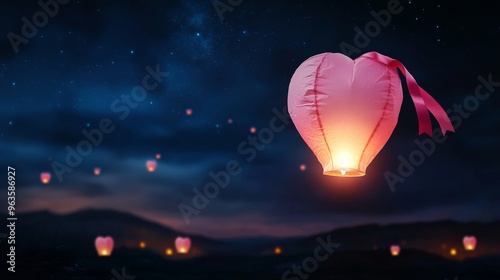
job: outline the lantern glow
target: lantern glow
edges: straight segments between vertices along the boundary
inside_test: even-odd
[[[95,167],[97,168],[94,168],[94,173],[97,177],[98,176],[101,174],[101,169],[99,167]]]
[[[391,254],[393,256],[398,256],[400,252],[400,246],[396,245],[392,245],[390,248]]]
[[[403,92],[399,76],[398,69],[406,76],[408,87],[416,108],[419,121],[419,134],[425,133],[432,136],[432,127],[428,110],[436,117],[444,135],[448,131],[455,131],[446,113],[432,97],[420,87],[399,61],[371,51],[354,60],[340,53],[323,53],[309,58],[298,67],[290,81],[288,97],[288,109],[292,120],[301,136],[323,166],[323,174],[332,176],[355,177],[364,176],[367,167],[389,139],[397,123],[403,98]]]
[[[456,256],[457,254],[457,250],[455,248],[451,248],[450,251],[450,255],[452,256]]]
[[[305,164],[301,164],[300,166],[300,170],[303,171],[304,171],[308,168],[307,167]]]
[[[180,254],[186,254],[188,253],[191,246],[191,241],[189,237],[184,237],[186,238],[181,237],[177,237],[175,240],[175,244],[177,252]]]
[[[463,243],[465,250],[470,251],[476,250],[475,249],[477,243],[477,241],[475,237],[476,236],[465,236],[463,239]]]
[[[280,255],[282,252],[282,251],[281,247],[277,246],[279,247],[275,247],[274,252],[276,255]]]
[[[157,153],[159,154],[156,154],[155,158],[156,156],[156,159],[160,160],[158,159],[161,159],[161,154]]]
[[[112,252],[114,246],[114,242],[112,238],[108,236],[109,237],[104,237],[98,236],[95,240],[95,247],[99,256],[110,256]]]
[[[47,172],[42,172],[40,175],[40,179],[43,184],[48,184],[50,182],[51,178],[51,174]]]
[[[165,251],[165,254],[169,256],[173,255],[173,250],[171,248],[167,248]]]
[[[142,249],[146,248],[146,243],[143,241],[142,240],[139,244],[139,247]]]
[[[157,166],[157,162],[154,160],[148,160],[146,163],[147,170],[150,172],[154,172]]]
[[[192,109],[188,108],[187,110],[186,108],[186,115],[190,116],[190,114],[191,116],[193,112]]]
[[[255,127],[251,127],[250,130],[250,131],[252,134],[256,133],[257,129]]]

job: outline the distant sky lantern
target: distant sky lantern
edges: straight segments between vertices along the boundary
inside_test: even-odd
[[[148,160],[146,163],[147,170],[150,172],[154,172],[157,166],[157,162],[154,160]]]
[[[475,249],[477,241],[475,237],[473,236],[466,236],[463,238],[463,242],[465,250],[469,251],[473,251]]]
[[[165,254],[169,256],[172,256],[173,254],[173,250],[171,248],[167,248],[165,251]]]
[[[300,166],[300,170],[303,171],[307,170],[306,169],[306,165],[305,164],[301,164]]]
[[[274,253],[274,254],[279,255],[283,252],[282,251],[281,247],[277,246],[276,248],[275,246]]]
[[[177,252],[180,254],[186,254],[188,253],[191,246],[191,241],[189,237],[184,237],[186,238],[181,237],[177,237],[175,240],[175,244]]]
[[[456,256],[457,254],[457,250],[455,248],[451,248],[450,251],[450,255],[452,256]]]
[[[157,153],[159,154],[156,154],[155,158],[159,160],[160,158],[161,160],[161,154]]]
[[[233,121],[230,117],[227,121],[228,124],[232,124],[233,122]]]
[[[193,110],[191,108],[187,108],[189,109],[186,109],[186,115],[190,116],[191,114],[192,116]]]
[[[290,81],[288,97],[288,111],[299,133],[323,166],[323,175],[354,177],[365,175],[367,167],[387,142],[397,123],[403,98],[403,92],[397,68],[401,71],[406,78],[408,88],[416,108],[419,122],[419,134],[425,133],[432,137],[432,127],[429,111],[435,116],[444,135],[447,131],[455,131],[445,111],[429,94],[418,85],[413,77],[400,62],[375,52],[369,52],[354,60],[340,53],[324,53],[309,58],[298,67]]]
[[[99,167],[95,167],[94,169],[94,173],[97,177],[98,176],[101,174],[101,169]]]
[[[47,172],[42,172],[40,175],[40,179],[43,184],[48,184],[50,182],[51,178],[51,174]]]
[[[400,253],[400,246],[396,245],[392,245],[390,248],[391,254],[393,256],[398,256]]]
[[[142,249],[146,248],[146,243],[143,241],[142,240],[139,244],[139,247]]]
[[[112,238],[113,237],[104,237],[98,236],[95,240],[95,246],[99,257],[100,256],[110,256],[112,252],[114,246],[114,242]]]
[[[250,130],[250,131],[252,134],[256,133],[257,129],[255,127],[251,127]]]

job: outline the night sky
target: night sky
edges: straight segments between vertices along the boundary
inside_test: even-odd
[[[16,167],[16,199],[18,212],[48,210],[58,213],[67,213],[89,208],[121,210],[188,232],[217,237],[305,235],[352,225],[446,219],[465,221],[489,221],[500,218],[500,97],[500,48],[500,22],[495,5],[488,1],[401,1],[401,13],[392,15],[390,22],[367,45],[348,54],[353,59],[366,52],[376,51],[401,61],[425,90],[447,110],[471,100],[481,76],[494,81],[491,95],[470,111],[450,113],[456,129],[404,182],[396,183],[394,193],[386,181],[385,172],[398,173],[399,156],[406,158],[416,147],[415,140],[430,139],[424,135],[419,136],[415,110],[404,83],[405,95],[398,124],[388,143],[367,169],[367,175],[360,178],[341,178],[322,175],[322,168],[291,122],[253,155],[239,152],[239,146],[250,147],[248,137],[255,137],[275,117],[274,108],[281,113],[287,102],[288,86],[295,69],[307,58],[323,52],[342,52],[341,42],[354,46],[355,27],[363,29],[373,18],[370,12],[386,9],[388,1],[244,1],[219,16],[212,1],[69,1],[33,36],[17,46],[17,54],[9,40],[9,32],[22,36],[23,16],[32,22],[34,14],[42,9],[36,1],[11,1],[2,2],[0,60],[0,167]],[[209,173],[224,170],[231,160],[238,162],[241,172],[203,209],[186,224],[179,210],[179,204],[192,205],[193,190],[213,181]],[[75,149],[85,137],[81,130],[99,129],[100,122],[107,117],[115,129],[103,136],[102,142],[59,180],[53,169],[54,162],[66,164],[67,146]],[[121,98],[143,84],[143,78],[155,70],[163,73],[148,83],[161,82],[140,101],[116,110],[125,104]],[[157,154],[161,154],[156,171],[151,173],[146,170],[145,162]],[[53,173],[50,184],[42,185],[39,176],[43,171]],[[96,165],[102,169],[100,177],[92,174]],[[1,191],[1,199],[6,202],[6,191]]]

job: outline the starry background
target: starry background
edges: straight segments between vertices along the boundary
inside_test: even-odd
[[[495,92],[462,122],[461,126],[403,183],[397,184],[395,193],[391,191],[383,175],[385,171],[397,172],[399,154],[406,158],[415,148],[414,140],[427,138],[419,135],[414,107],[406,91],[398,125],[386,146],[369,166],[365,177],[348,179],[323,176],[321,166],[291,123],[249,163],[238,151],[238,145],[252,136],[249,128],[267,128],[275,107],[280,110],[286,105],[289,81],[296,68],[308,57],[324,52],[341,52],[339,45],[343,42],[354,45],[354,27],[364,28],[372,18],[369,11],[385,9],[387,1],[244,1],[220,19],[211,1],[70,1],[26,44],[21,44],[16,55],[6,35],[10,32],[21,34],[22,16],[30,19],[40,8],[36,1],[2,1],[0,55],[0,166],[14,166],[17,172],[17,212],[46,210],[67,213],[88,208],[103,208],[124,211],[188,232],[216,237],[304,235],[351,225],[445,219],[464,221],[488,221],[500,218],[500,161],[500,99]],[[474,93],[480,75],[500,81],[500,22],[494,5],[487,1],[401,1],[402,10],[359,54],[351,53],[351,59],[369,51],[376,51],[402,61],[419,83],[447,110]],[[199,215],[192,216],[189,226],[184,222],[178,208],[180,203],[192,204],[193,190],[211,181],[209,172],[223,170],[229,160],[239,161],[242,170]],[[80,131],[97,128],[102,118],[110,118],[116,128],[59,183],[51,167],[54,161],[65,163],[66,146],[75,147],[84,137]],[[168,73],[168,77],[122,120],[110,107],[113,102],[141,83],[148,65]],[[158,153],[162,155],[155,172],[148,173],[144,164]],[[42,186],[38,175],[45,170],[53,174],[50,184]],[[92,171],[96,165],[102,169],[102,176],[93,176]],[[1,199],[6,202],[6,191],[1,191]]]

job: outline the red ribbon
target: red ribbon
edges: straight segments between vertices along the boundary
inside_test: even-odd
[[[370,52],[360,56],[363,57],[373,59],[388,66],[395,67],[401,71],[406,78],[407,84],[410,94],[415,106],[419,123],[419,135],[425,133],[432,137],[432,124],[429,114],[429,110],[437,120],[444,136],[448,130],[449,131],[454,132],[455,131],[448,116],[444,110],[435,99],[419,86],[414,78],[407,70],[402,63],[397,60],[391,58],[375,52]]]

